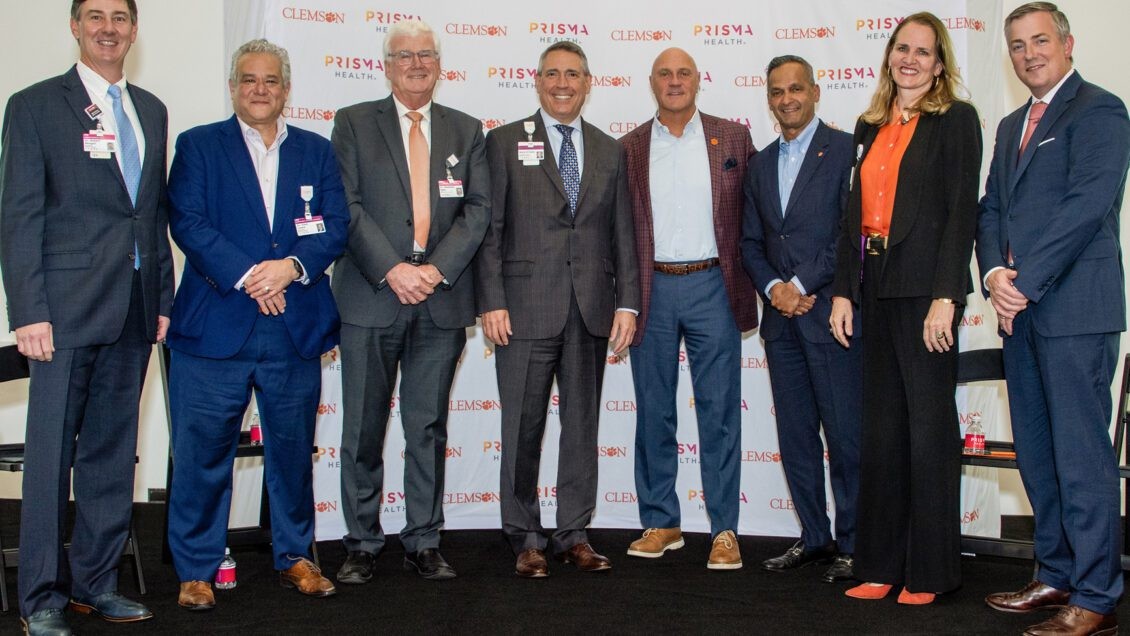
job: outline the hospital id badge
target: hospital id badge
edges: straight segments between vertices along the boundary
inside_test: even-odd
[[[83,134],[83,151],[89,153],[91,158],[96,159],[108,159],[112,157],[112,153],[117,151],[116,137],[114,134],[101,129],[96,129]]]
[[[462,198],[464,195],[462,180],[457,180],[449,179],[447,180],[440,180],[438,183],[440,198]]]
[[[324,233],[326,231],[322,215],[308,217],[304,217],[295,219],[296,232],[299,237]]]
[[[545,155],[544,150],[544,142],[538,141],[518,141],[518,158],[525,165],[538,165]]]

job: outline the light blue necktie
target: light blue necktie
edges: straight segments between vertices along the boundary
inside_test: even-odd
[[[580,178],[578,161],[575,147],[571,139],[572,127],[562,124],[554,125],[563,137],[562,145],[560,150],[559,169],[569,203],[570,214],[574,216],[579,194]]]
[[[116,124],[119,157],[124,180],[132,202],[136,206],[141,173],[141,166],[137,141],[132,124],[126,115],[121,102],[121,88],[116,85],[110,85],[108,92]],[[140,269],[140,253],[135,239],[134,250],[134,269]]]

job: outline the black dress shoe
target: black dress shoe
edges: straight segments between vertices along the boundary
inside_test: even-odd
[[[408,552],[405,554],[404,565],[405,569],[417,571],[422,578],[429,580],[448,580],[456,577],[456,572],[445,560],[437,548],[428,548],[415,553]]]
[[[153,614],[147,607],[140,603],[127,598],[115,592],[108,592],[86,600],[72,599],[69,604],[70,609],[79,613],[90,614],[110,622],[121,623],[142,621],[152,618]]]
[[[53,608],[36,611],[28,617],[21,617],[24,633],[30,636],[70,636],[72,632],[64,616],[64,610]]]
[[[812,549],[806,548],[802,541],[798,541],[781,556],[768,559],[762,562],[763,569],[777,572],[796,568],[815,563],[829,563],[837,553],[835,543]]]
[[[822,580],[827,583],[833,583],[837,581],[851,580],[854,579],[853,569],[854,565],[854,560],[852,554],[838,554],[834,559],[832,564],[825,572],[822,577]]]
[[[349,584],[363,584],[368,582],[372,577],[372,573],[374,558],[374,554],[364,551],[350,551],[345,561],[336,574],[336,580],[342,583]]]

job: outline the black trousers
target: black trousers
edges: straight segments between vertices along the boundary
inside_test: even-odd
[[[878,299],[876,289],[885,253],[865,256],[861,306],[864,337],[864,379],[860,490],[858,504],[855,574],[859,580],[905,586],[911,592],[947,592],[960,586],[960,432],[955,403],[957,346],[944,353],[928,352],[922,338],[923,323],[933,299],[928,297]],[[964,307],[956,305],[953,326],[955,335]]]

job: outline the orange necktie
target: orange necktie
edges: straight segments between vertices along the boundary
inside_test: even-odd
[[[430,224],[429,159],[429,148],[420,125],[423,115],[415,110],[405,114],[412,122],[409,134],[409,164],[412,195],[414,238],[417,245],[426,250]]]
[[[1023,154],[1026,147],[1048,106],[1045,102],[1034,102],[1030,108],[1028,116],[1028,123],[1023,135],[1018,156]]]

